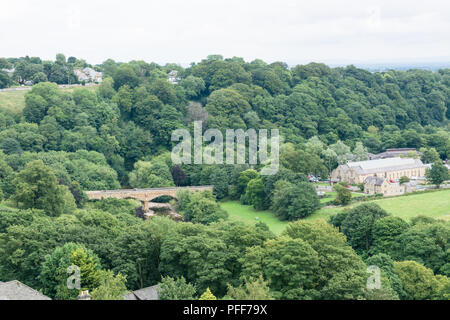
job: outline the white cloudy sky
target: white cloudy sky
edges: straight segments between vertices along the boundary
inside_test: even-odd
[[[200,60],[210,54],[221,54],[227,57],[238,56],[251,60],[258,57],[268,61],[282,60],[292,64],[316,61],[335,63],[422,61],[450,61],[450,0],[411,0],[407,1],[393,0],[312,0],[306,1],[284,0],[261,0],[257,1],[233,0],[166,0],[148,1],[126,0],[19,0],[0,0],[0,56],[8,57],[30,55],[52,60],[57,52],[86,59],[92,63],[99,63],[110,57],[118,61],[141,59],[160,63],[173,62],[184,64]]]

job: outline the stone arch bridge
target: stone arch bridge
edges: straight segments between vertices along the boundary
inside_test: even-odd
[[[86,194],[90,200],[99,200],[107,198],[126,199],[135,199],[140,201],[143,203],[144,211],[149,211],[149,204],[152,200],[161,196],[169,196],[176,199],[176,193],[181,190],[188,190],[192,192],[199,191],[201,192],[206,190],[213,191],[213,186],[193,186],[191,187],[177,187],[161,188],[139,189],[127,189],[113,190],[91,191],[85,191]]]

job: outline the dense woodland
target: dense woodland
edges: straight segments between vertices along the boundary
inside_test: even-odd
[[[124,292],[161,283],[163,299],[197,298],[204,292],[231,299],[449,299],[450,292],[449,222],[420,217],[408,222],[390,215],[375,204],[366,203],[333,217],[329,222],[302,220],[320,207],[315,189],[305,181],[310,173],[326,178],[336,166],[349,160],[366,160],[368,152],[377,153],[389,148],[408,147],[420,149],[424,163],[441,163],[450,155],[450,70],[428,71],[416,70],[373,73],[353,67],[333,68],[317,63],[290,67],[281,62],[268,64],[260,60],[246,62],[240,58],[224,59],[216,54],[186,68],[173,64],[162,66],[142,61],[119,63],[109,60],[95,67],[105,75],[97,88],[77,88],[70,92],[58,90],[57,84],[77,82],[72,70],[89,65],[85,61],[59,54],[54,62],[34,58],[0,59],[0,69],[16,68],[13,75],[0,70],[0,88],[33,80],[36,84],[25,95],[25,108],[18,115],[0,107],[0,184],[2,202],[0,213],[0,281],[19,280],[53,298],[74,299],[79,293],[65,288],[66,270],[72,263],[81,267],[83,288],[88,288],[95,299],[119,298]],[[279,129],[282,137],[279,172],[272,176],[260,176],[260,165],[253,168],[243,165],[173,165],[170,156],[172,131],[181,128],[192,129],[196,120],[204,121],[203,128],[234,129]],[[180,193],[176,205],[186,221],[178,223],[161,216],[144,221],[135,216],[136,202],[125,200],[86,201],[85,190],[181,186],[185,185],[214,185],[214,193]],[[280,219],[293,221],[281,236],[275,237],[262,222],[254,226],[229,221],[217,201],[225,198],[237,199],[260,209],[271,208]],[[368,265],[378,265],[382,271],[382,290],[366,290]],[[178,70],[179,84],[170,84],[167,74]]]

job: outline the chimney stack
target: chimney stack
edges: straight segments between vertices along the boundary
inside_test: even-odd
[[[91,300],[91,295],[90,295],[88,290],[85,290],[84,292],[83,290],[77,298],[79,300]]]

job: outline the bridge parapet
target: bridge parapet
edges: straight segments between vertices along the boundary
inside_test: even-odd
[[[161,188],[139,189],[131,189],[111,190],[89,191],[85,192],[90,200],[99,200],[107,198],[125,199],[129,198],[138,200],[144,203],[144,207],[148,209],[148,202],[158,197],[163,196],[169,196],[176,199],[176,193],[181,190],[188,190],[193,192],[198,191],[213,191],[213,186],[194,186],[192,187],[177,187]]]

